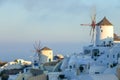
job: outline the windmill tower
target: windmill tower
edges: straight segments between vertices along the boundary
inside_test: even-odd
[[[51,49],[47,47],[43,47],[41,50],[41,63],[44,63],[53,61],[53,53],[52,49]]]
[[[101,21],[96,24],[96,45],[101,46],[109,46],[113,44],[114,38],[114,34],[113,36],[114,32],[113,29],[113,25],[108,21],[106,17],[104,17]]]
[[[113,29],[113,25],[108,21],[106,17],[103,18],[100,22],[96,23],[96,12],[95,14],[96,10],[94,8],[94,11],[92,12],[94,12],[91,18],[91,24],[81,24],[81,26],[90,26],[91,27],[90,34],[91,35],[92,35],[91,43],[92,41],[93,43],[93,45],[96,46],[108,46],[112,44],[113,44],[114,39],[114,35],[112,34],[114,34]]]

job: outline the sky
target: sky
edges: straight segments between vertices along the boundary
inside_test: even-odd
[[[90,33],[90,27],[84,26],[80,26],[80,24],[85,23],[91,23],[91,16],[93,13],[93,8],[96,8],[96,18],[96,22],[99,22],[105,15],[109,21],[114,25],[114,29],[115,33],[120,34],[120,22],[119,24],[120,18],[120,0],[69,0],[0,0],[0,60],[4,61],[8,61],[13,60],[17,58],[21,58],[29,60],[32,58],[29,56],[33,56],[35,54],[33,51],[34,49],[33,44],[34,44],[36,40],[37,42],[41,41],[41,44],[43,47],[46,46],[52,49],[55,54],[59,53],[62,54],[80,53],[82,51],[82,47],[87,44],[91,41],[89,33]]]

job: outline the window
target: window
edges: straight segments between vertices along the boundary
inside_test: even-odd
[[[95,57],[99,56],[99,49],[93,49],[92,53],[94,57],[95,55]]]
[[[82,65],[79,67],[80,72],[83,72],[84,68]]]
[[[109,44],[113,43],[111,42],[113,41],[109,41]]]
[[[104,47],[106,43],[104,40],[103,43]]]
[[[100,74],[100,72],[95,72],[95,74]]]
[[[107,55],[107,58],[109,58],[109,55]]]
[[[103,30],[100,31],[103,32]]]
[[[113,58],[115,58],[115,55],[113,55]]]
[[[25,80],[23,76],[22,80]]]
[[[90,54],[92,52],[89,50],[84,50],[84,54]]]
[[[52,59],[49,59],[49,63],[51,60]]]
[[[117,59],[120,58],[120,54],[118,52],[117,57]]]
[[[69,68],[72,69],[72,66],[70,64]]]

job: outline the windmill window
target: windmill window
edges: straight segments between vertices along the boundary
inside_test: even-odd
[[[107,55],[107,58],[109,58],[109,55]]]
[[[103,30],[100,31],[103,32]]]

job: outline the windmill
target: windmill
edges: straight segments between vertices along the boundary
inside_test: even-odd
[[[38,44],[36,41],[35,44],[33,44],[35,50],[34,53],[35,51],[34,59],[34,63],[37,63],[37,61],[40,65],[41,57],[41,42],[39,40]]]
[[[95,33],[96,21],[96,14],[94,9],[94,13],[91,17],[91,23],[89,24],[81,24],[81,26],[90,26],[91,27],[90,34],[92,36],[91,41],[92,42],[94,43],[95,39]]]

